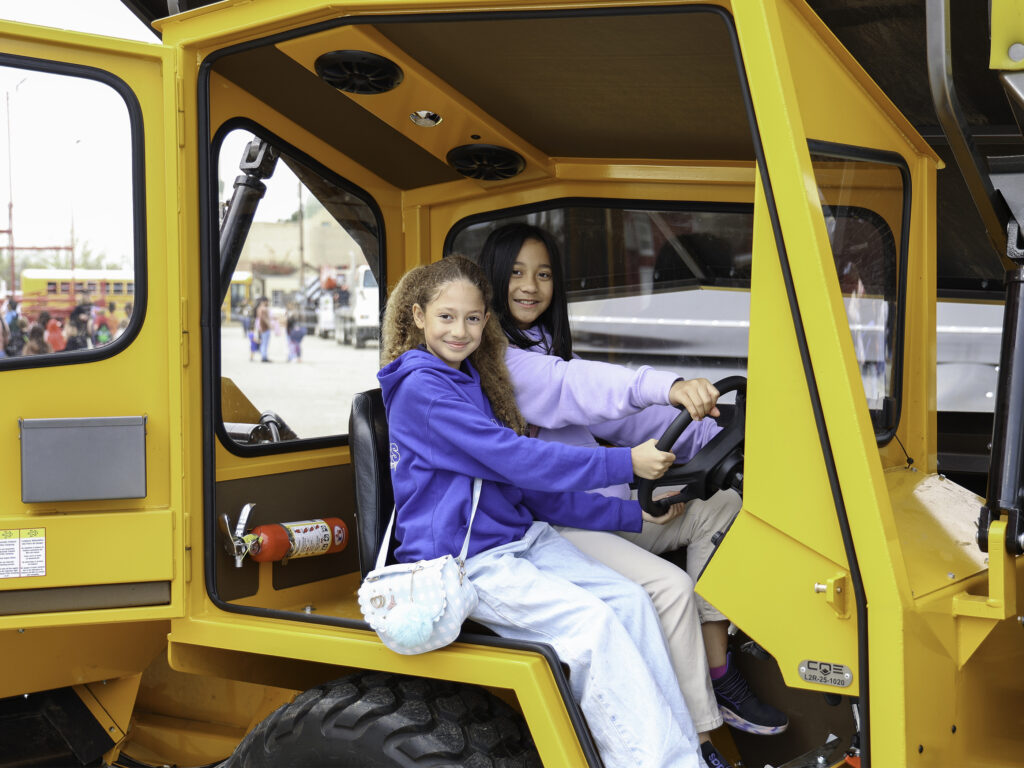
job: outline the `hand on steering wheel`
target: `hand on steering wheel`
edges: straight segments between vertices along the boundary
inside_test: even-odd
[[[734,413],[731,421],[686,463],[672,467],[659,480],[637,479],[638,496],[642,509],[651,516],[658,517],[666,514],[674,503],[698,498],[706,499],[721,489],[732,487],[742,490],[743,451],[745,427],[746,377],[734,376],[717,381],[714,386],[721,395],[733,391],[737,393]],[[690,414],[684,410],[679,414],[657,442],[657,449],[669,452],[684,430],[692,421]],[[670,485],[686,485],[682,492],[666,498],[653,500],[654,489]]]

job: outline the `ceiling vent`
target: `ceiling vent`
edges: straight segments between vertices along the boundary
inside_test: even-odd
[[[512,150],[502,147],[486,144],[470,144],[454,148],[446,156],[447,163],[463,175],[471,178],[490,181],[509,179],[519,174],[525,169],[526,163],[522,156]]]
[[[341,50],[323,54],[315,61],[315,70],[319,77],[332,86],[347,93],[369,95],[389,92],[403,81],[403,73],[400,67],[391,60],[370,52],[354,50]]]

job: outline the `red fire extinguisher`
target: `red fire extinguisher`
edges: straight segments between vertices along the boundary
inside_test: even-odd
[[[349,535],[345,521],[336,517],[329,518],[266,524],[254,527],[245,538],[254,537],[247,549],[251,559],[260,562],[286,561],[295,558],[315,556],[339,552],[347,546]]]

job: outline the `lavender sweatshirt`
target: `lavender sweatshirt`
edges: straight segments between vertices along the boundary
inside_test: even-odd
[[[596,446],[598,438],[616,445],[633,446],[652,438],[658,438],[681,411],[669,404],[669,389],[680,376],[644,366],[634,370],[619,365],[583,360],[577,357],[568,362],[550,353],[551,341],[547,333],[535,326],[524,333],[530,338],[539,340],[538,344],[524,350],[509,344],[505,357],[521,413],[530,425],[539,428],[538,437],[548,441],[580,446]],[[679,462],[686,462],[721,430],[713,418],[707,417],[689,425],[672,448]],[[628,484],[619,484],[598,490],[604,495],[629,499],[630,493]]]

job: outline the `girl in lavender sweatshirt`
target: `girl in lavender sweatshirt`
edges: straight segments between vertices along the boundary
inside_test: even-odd
[[[583,360],[573,355],[565,289],[557,243],[548,232],[528,224],[514,223],[498,227],[486,240],[479,260],[493,286],[492,308],[510,342],[505,356],[520,411],[540,439],[576,445],[596,445],[598,440],[628,446],[661,434],[678,413],[676,407],[686,408],[694,419],[672,449],[679,461],[686,462],[721,429],[711,417],[720,415],[715,405],[719,393],[707,379],[681,380],[677,375],[643,366],[635,370],[616,365]],[[728,619],[694,592],[694,583],[715,548],[711,536],[726,529],[740,508],[741,500],[734,491],[722,491],[707,501],[698,500],[676,505],[657,524],[645,522],[641,533],[611,533],[559,527],[559,531],[581,550],[643,586],[651,596],[661,618],[680,685],[704,748],[712,750],[707,734],[725,721],[737,728],[759,734],[781,733],[788,726],[786,715],[756,699],[726,652]],[[657,555],[687,546],[687,573]],[[630,489],[624,483],[597,491],[605,495],[629,499]]]

